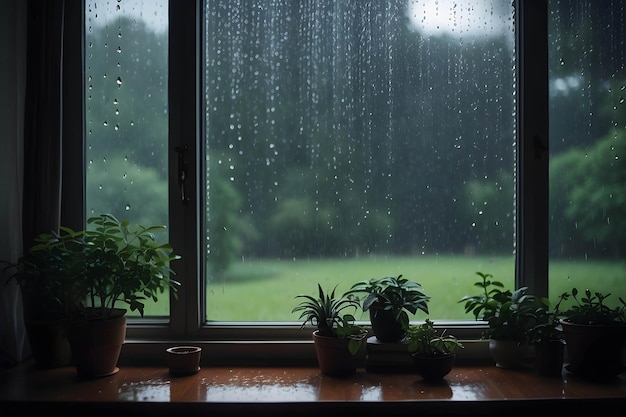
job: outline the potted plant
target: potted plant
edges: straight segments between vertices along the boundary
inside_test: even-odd
[[[550,308],[550,302],[548,298],[544,297],[538,297],[537,300],[539,304],[534,313],[534,322],[529,330],[529,342],[534,346],[535,356],[535,368],[540,375],[559,377],[562,375],[562,371],[564,356],[564,342],[559,318],[556,311]]]
[[[397,342],[403,340],[410,323],[408,313],[415,315],[419,309],[428,315],[428,302],[431,298],[424,293],[420,284],[414,281],[406,279],[400,274],[398,277],[390,276],[366,280],[355,283],[345,295],[360,301],[357,294],[366,294],[362,301],[362,311],[369,312],[373,333],[380,342]]]
[[[336,285],[331,292],[325,292],[318,282],[318,297],[305,294],[296,295],[295,299],[303,299],[292,309],[292,313],[300,313],[299,319],[304,319],[301,329],[308,323],[316,327],[312,334],[319,366],[322,373],[332,376],[345,376],[355,373],[357,368],[357,354],[367,333],[366,329],[356,324],[353,314],[348,313],[348,310],[355,310],[359,308],[359,302],[347,297],[335,295]]]
[[[499,281],[493,280],[493,274],[477,272],[481,280],[473,284],[482,290],[479,294],[463,297],[458,301],[465,303],[465,312],[473,314],[476,320],[483,320],[487,322],[488,327],[483,333],[482,337],[489,340],[489,352],[496,362],[496,366],[504,368],[515,368],[523,365],[530,351],[529,329],[536,323],[534,314],[538,305],[535,296],[527,293],[527,287],[521,287],[513,292],[504,289],[504,285]]]
[[[576,288],[572,288],[571,293],[565,291],[560,297],[555,309],[561,324],[565,341],[568,360],[567,370],[590,380],[604,381],[612,379],[626,370],[624,363],[624,351],[626,340],[626,303],[622,297],[618,297],[619,302],[612,307],[606,303],[611,294],[605,294],[586,289],[583,295]],[[574,302],[566,309],[561,309],[563,302],[569,300]]]
[[[172,290],[175,297],[179,283],[172,278],[174,272],[170,267],[170,262],[180,258],[168,243],[158,243],[154,233],[164,230],[165,226],[151,226],[133,225],[126,221],[120,221],[109,213],[88,218],[87,228],[75,237],[80,249],[67,253],[67,258],[83,263],[75,278],[79,294],[84,297],[84,304],[73,311],[68,336],[76,369],[80,377],[93,377],[110,375],[118,371],[117,363],[125,337],[127,308],[118,307],[124,303],[131,311],[138,311],[143,317],[146,298],[158,301],[158,295],[168,289]]]
[[[43,368],[54,368],[71,364],[71,353],[67,336],[70,313],[76,310],[81,305],[85,294],[80,292],[76,278],[82,265],[81,258],[72,255],[81,251],[81,242],[76,239],[81,234],[62,226],[58,232],[42,233],[37,236],[28,251],[15,262],[4,261],[3,273],[8,273],[7,285],[12,280],[20,287],[23,303],[23,315],[30,346],[37,366]]]
[[[421,375],[423,379],[428,381],[441,379],[447,375],[453,367],[456,356],[455,352],[459,349],[464,347],[462,343],[454,336],[444,334],[445,330],[438,334],[432,321],[427,318],[423,324],[409,326],[406,337],[408,341],[408,350],[412,356],[416,370]]]

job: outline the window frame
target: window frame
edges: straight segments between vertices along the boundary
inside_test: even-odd
[[[200,178],[204,168],[201,147],[203,117],[201,102],[203,87],[201,69],[203,26],[202,12],[204,0],[182,1],[169,0],[168,94],[169,100],[169,190],[170,242],[183,257],[172,266],[182,284],[176,297],[170,297],[170,320],[129,318],[124,352],[130,357],[145,358],[148,353],[161,354],[163,346],[184,341],[202,345],[207,353],[217,358],[237,360],[254,352],[253,356],[273,360],[298,361],[315,358],[310,332],[301,328],[298,322],[258,323],[203,323],[204,300],[202,296],[205,274],[201,255],[203,222]],[[515,0],[516,90],[516,204],[515,279],[516,287],[528,286],[530,291],[540,296],[548,296],[548,72],[547,3],[543,0]],[[78,221],[85,223],[84,197],[85,193],[84,122],[67,134],[66,142],[72,151],[71,157],[63,159],[64,179],[73,179],[64,184],[63,198],[82,196],[81,202],[72,199],[70,210],[75,228]],[[462,358],[483,358],[487,356],[486,342],[479,339],[486,323],[468,320],[438,322],[438,327],[447,328],[459,338],[472,342],[458,355]],[[190,201],[181,202],[178,171],[179,155],[175,148],[185,149],[183,157],[186,167],[185,189]],[[82,108],[80,114],[84,114],[84,77],[76,75],[76,50],[73,65],[64,65],[64,71],[74,71],[76,83],[71,89],[81,92]],[[80,67],[84,76],[84,1],[82,5],[82,18],[70,23],[80,25],[81,40]],[[75,101],[66,103],[66,115],[69,108],[76,115],[77,105]],[[80,164],[76,163],[80,150],[83,156]]]

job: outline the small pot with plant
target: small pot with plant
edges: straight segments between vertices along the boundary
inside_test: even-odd
[[[577,288],[573,288],[570,293],[565,291],[560,297],[555,309],[561,324],[565,341],[568,361],[567,370],[584,378],[601,382],[613,379],[626,370],[624,361],[626,342],[626,303],[621,296],[612,305],[607,302],[611,294],[605,294],[587,289],[581,295]],[[563,301],[573,301],[567,309],[562,309]]]
[[[367,330],[355,323],[354,315],[347,311],[359,309],[359,302],[347,297],[335,295],[336,286],[331,292],[325,292],[318,282],[318,297],[305,294],[296,295],[296,299],[303,300],[292,309],[292,313],[300,313],[299,319],[304,319],[301,329],[308,323],[316,328],[312,334],[319,367],[322,373],[331,376],[347,376],[355,373],[358,366],[358,360],[357,355],[367,334]]]
[[[411,353],[416,371],[421,375],[423,379],[429,381],[442,379],[452,370],[456,356],[455,352],[459,349],[464,347],[462,343],[455,337],[451,335],[445,335],[445,330],[438,334],[434,324],[428,317],[423,324],[409,326],[406,337],[408,341],[408,351]]]
[[[364,312],[369,311],[373,333],[380,342],[398,342],[404,339],[410,322],[408,313],[415,315],[419,309],[428,315],[428,302],[431,298],[425,294],[420,284],[414,281],[406,279],[401,274],[397,277],[391,276],[366,280],[355,283],[345,295],[360,301]],[[361,302],[358,294],[365,294]]]
[[[555,310],[551,309],[549,299],[545,297],[538,297],[537,300],[539,304],[534,313],[534,322],[529,331],[529,342],[534,346],[535,356],[535,361],[534,365],[537,372],[541,375],[545,376],[560,377],[562,374],[564,355],[564,342],[559,318]]]
[[[481,336],[489,341],[489,351],[497,366],[503,368],[514,368],[523,366],[530,352],[529,330],[535,323],[535,314],[538,304],[535,296],[527,293],[527,287],[521,287],[513,292],[504,289],[504,285],[499,281],[493,280],[493,275],[486,273],[476,272],[482,279],[474,284],[482,290],[478,295],[465,296],[458,301],[465,303],[465,312],[473,314],[476,320],[484,320],[488,326]]]

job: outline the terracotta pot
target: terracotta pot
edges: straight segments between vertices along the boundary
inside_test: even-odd
[[[166,349],[167,359],[170,374],[177,376],[182,376],[195,374],[200,370],[201,348],[196,346],[174,346]]]
[[[331,337],[320,336],[317,330],[313,332],[313,337],[319,368],[323,374],[331,376],[347,376],[355,373],[357,368],[358,362],[356,356],[351,354],[348,349],[348,339],[342,339]]]
[[[117,365],[126,333],[126,320],[125,315],[107,320],[99,321],[81,321],[72,323],[69,330],[68,337],[72,353],[73,360],[79,377],[84,378],[92,378],[113,375],[119,371]]]
[[[519,368],[525,365],[525,363],[529,355],[531,345],[525,344],[520,345],[519,342],[512,340],[503,340],[489,339],[489,353],[494,360],[497,367],[504,368]]]
[[[42,321],[29,320],[25,322],[29,341],[33,355],[36,361],[36,366],[40,368],[47,369],[68,366],[72,364],[72,356],[67,334],[69,326],[69,319],[62,319],[64,320]]]
[[[397,342],[403,340],[407,333],[402,328],[400,323],[396,319],[392,310],[385,310],[375,303],[369,308],[370,316],[370,321],[372,326],[372,330],[377,339],[382,342]]]
[[[412,355],[415,368],[418,374],[426,381],[434,381],[442,379],[452,370],[455,360],[455,354],[441,355],[427,355],[416,353],[412,354]]]
[[[584,378],[601,381],[609,380],[626,371],[624,363],[624,350],[626,346],[626,324],[606,325],[587,325],[575,324],[561,319],[568,361],[567,370]]]

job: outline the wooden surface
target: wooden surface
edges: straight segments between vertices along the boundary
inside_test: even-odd
[[[153,415],[184,415],[191,413],[218,415],[247,415],[261,411],[276,415],[311,415],[321,411],[331,416],[346,408],[363,415],[371,413],[422,412],[426,415],[496,414],[505,411],[551,407],[580,412],[606,406],[626,405],[626,378],[624,374],[607,383],[590,383],[564,370],[561,377],[544,377],[537,374],[532,367],[516,370],[501,369],[494,366],[456,366],[443,382],[429,385],[413,374],[389,374],[366,372],[361,368],[352,377],[338,378],[324,376],[314,367],[275,368],[249,367],[205,367],[193,376],[172,377],[166,367],[121,367],[117,374],[92,380],[79,380],[73,367],[39,371],[31,365],[0,372],[0,409],[3,416],[29,415],[41,411],[90,416],[120,411]]]

